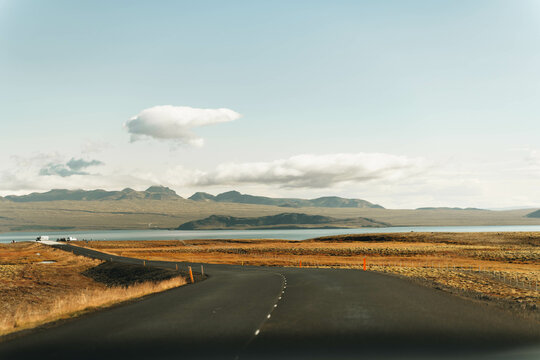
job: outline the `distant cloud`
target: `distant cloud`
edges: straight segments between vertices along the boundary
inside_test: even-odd
[[[89,156],[92,154],[102,153],[104,151],[113,147],[114,146],[110,143],[102,140],[96,140],[92,139],[94,140],[86,140],[82,143],[81,148],[81,154],[83,154]]]
[[[96,160],[92,160],[88,161],[83,159],[77,159],[73,158],[65,164],[59,163],[49,163],[44,167],[40,169],[39,174],[43,176],[55,176],[68,177],[74,175],[89,175],[89,173],[81,170],[92,166],[103,165],[103,162]]]
[[[77,171],[87,167],[101,165],[104,163],[98,160],[93,160],[87,161],[83,159],[78,159],[72,158],[72,159],[68,161],[66,165],[72,170]]]
[[[381,153],[343,153],[321,155],[305,154],[268,162],[236,163],[227,163],[218,166],[215,171],[205,173],[197,172],[197,176],[193,178],[193,185],[205,186],[216,185],[259,184],[272,184],[287,188],[327,188],[341,183],[367,182],[373,180],[392,180],[409,176],[423,170],[423,160]]]
[[[192,132],[192,129],[203,126],[236,120],[242,116],[240,114],[232,110],[224,108],[216,109],[201,109],[184,106],[176,106],[167,105],[163,106],[155,106],[144,110],[124,123],[124,127],[131,135],[131,142],[146,138],[152,138],[160,140],[174,140],[180,143],[195,146],[203,146],[204,140]]]

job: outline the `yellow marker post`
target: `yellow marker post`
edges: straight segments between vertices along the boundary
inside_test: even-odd
[[[363,270],[366,271],[366,259],[364,256],[363,261]]]
[[[191,283],[194,283],[194,280],[191,266],[189,266],[189,272]]]

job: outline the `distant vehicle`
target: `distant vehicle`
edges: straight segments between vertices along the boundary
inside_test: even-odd
[[[65,242],[72,241],[76,241],[77,239],[78,238],[67,236],[69,237],[61,238],[57,239],[57,241],[61,241]]]
[[[49,236],[38,236],[37,238],[36,236],[36,241],[47,241],[49,240]]]

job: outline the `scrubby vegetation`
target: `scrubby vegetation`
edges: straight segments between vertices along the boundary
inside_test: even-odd
[[[104,263],[35,243],[0,244],[0,335],[6,334],[76,315],[88,311],[186,284],[186,280],[173,271],[143,268],[139,266],[113,263]]]

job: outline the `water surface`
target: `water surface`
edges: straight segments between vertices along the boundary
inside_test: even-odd
[[[73,236],[80,240],[177,240],[200,239],[268,239],[303,240],[318,237],[334,235],[351,234],[374,233],[431,232],[489,232],[540,231],[540,225],[519,225],[515,226],[428,226],[406,227],[363,228],[353,229],[314,229],[274,230],[119,230],[85,231],[18,232],[8,233],[0,233],[0,243],[8,243],[12,241],[30,241],[41,235],[48,235],[51,240],[64,237]]]

